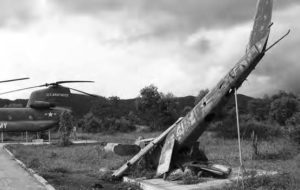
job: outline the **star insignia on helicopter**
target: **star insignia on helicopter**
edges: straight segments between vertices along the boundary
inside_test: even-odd
[[[56,113],[50,112],[49,113],[45,113],[45,116],[51,117],[56,116]]]

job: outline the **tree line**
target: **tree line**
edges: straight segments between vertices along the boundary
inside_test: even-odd
[[[183,106],[179,105],[181,101],[171,93],[166,93],[159,92],[157,87],[153,85],[149,85],[140,90],[139,96],[129,103],[121,105],[123,100],[116,96],[110,97],[103,101],[94,102],[89,112],[80,120],[79,125],[84,131],[91,132],[110,132],[119,131],[123,132],[135,129],[135,125],[146,125],[152,130],[164,130],[176,121],[178,117],[186,115],[192,108],[195,105],[208,93],[208,89],[200,90],[198,94],[194,99],[192,105],[190,102]],[[282,135],[283,131],[293,131],[299,128],[300,122],[300,102],[299,98],[296,94],[283,91],[279,92],[271,96],[266,95],[262,98],[252,98],[240,95],[239,108],[241,114],[240,119],[242,134],[244,138],[249,138],[254,131],[260,138],[265,138]],[[227,138],[236,138],[236,126],[234,100],[231,100],[229,104],[223,108],[216,120],[210,125],[209,130],[216,131],[218,135]],[[134,105],[132,107],[128,106],[130,104]]]

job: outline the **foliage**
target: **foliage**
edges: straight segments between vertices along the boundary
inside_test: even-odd
[[[240,120],[240,133],[242,138],[246,139],[250,139],[253,132],[257,135],[258,139],[269,139],[274,137],[278,137],[282,134],[279,126],[268,123],[259,122],[254,119],[250,118],[252,117],[248,115],[241,115]],[[229,114],[229,116],[222,121],[219,121],[214,124],[215,125],[213,129],[216,133],[218,137],[229,138],[237,138],[237,131],[236,120],[234,112],[236,110],[232,109]]]
[[[182,116],[180,117],[183,117],[189,113],[193,108],[189,106],[185,106],[187,107],[183,107],[185,108],[182,110],[180,115]]]
[[[134,122],[139,119],[132,113],[130,113],[126,116],[120,117],[121,118],[111,117],[105,117],[101,119],[97,116],[96,116],[92,113],[88,113],[88,114],[84,116],[83,120],[80,121],[81,125],[86,132],[94,132],[92,133],[99,132],[106,132],[110,133],[118,131],[121,132],[126,132],[131,131],[135,129]]]
[[[288,125],[295,126],[300,125],[300,112],[298,112],[294,113],[287,121],[286,119],[286,125]]]
[[[200,90],[197,96],[196,96],[194,105],[197,105],[202,99],[209,91],[208,89],[203,89],[205,90]]]
[[[21,108],[24,106],[21,104],[15,103],[11,103],[9,104],[4,106],[4,107],[11,108]]]
[[[59,144],[62,146],[67,146],[71,144],[69,138],[74,126],[74,119],[69,111],[65,111],[61,113],[60,118],[59,124],[60,140]]]
[[[116,96],[112,96],[107,99],[102,99],[96,100],[90,110],[79,122],[79,126],[83,131],[88,132],[105,132],[112,133],[116,131],[131,131],[135,129],[135,124],[139,122],[138,116],[134,112],[127,110],[129,109],[124,108],[120,105],[121,103],[120,98]]]
[[[117,96],[112,96],[108,98],[109,102],[113,105],[117,107],[118,107],[120,102],[120,98]]]
[[[141,118],[154,130],[159,130],[165,128],[165,127],[170,125],[174,122],[175,122],[178,117],[177,111],[176,108],[176,103],[174,95],[170,93],[166,94],[165,94],[158,92],[158,88],[153,85],[152,85],[144,87],[140,92],[140,96],[137,99],[137,110]]]
[[[270,103],[268,98],[264,98],[262,99],[254,99],[249,101],[247,107],[248,113],[252,115],[255,120],[260,121],[264,121],[268,120],[270,107]]]
[[[300,125],[298,125],[294,127],[290,133],[290,137],[297,143],[300,144]]]
[[[280,91],[279,93],[272,96],[272,101],[270,105],[270,117],[281,125],[284,125],[289,118],[297,111],[299,104],[299,102],[296,96],[297,95],[295,95],[291,93],[287,93],[283,91]]]
[[[297,131],[295,126],[300,124],[300,116],[299,107],[300,103],[297,96],[292,93],[288,93],[283,91],[279,91],[278,93],[270,97],[265,95],[263,99],[253,99],[247,102],[247,109],[240,113],[240,126],[241,134],[243,138],[250,138],[252,132],[255,132],[259,139],[269,139],[280,136],[286,133],[291,134],[297,142]],[[217,131],[217,135],[220,137],[231,138],[236,138],[237,136],[235,108],[233,107],[222,114],[225,115],[213,124],[213,130]]]

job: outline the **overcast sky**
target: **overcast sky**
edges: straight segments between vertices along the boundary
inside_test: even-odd
[[[148,85],[155,84],[164,93],[171,92],[176,96],[196,95],[200,89],[212,88],[237,61],[245,51],[252,25],[256,4],[256,0],[120,0],[0,0],[0,52],[1,74],[0,80],[29,76],[31,80],[2,84],[0,88],[3,91],[62,80],[95,80],[94,84],[72,84],[68,86],[107,97],[115,95],[124,98],[134,98],[139,94],[139,90]],[[246,95],[259,97],[265,94],[276,92],[280,89],[300,93],[300,65],[299,61],[300,43],[300,0],[274,0],[273,24],[271,35],[271,42],[278,38],[289,29],[293,30],[290,36],[269,52],[239,91]],[[28,98],[31,91],[27,91],[1,96],[1,98]]]

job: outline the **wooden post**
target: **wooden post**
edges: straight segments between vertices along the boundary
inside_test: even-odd
[[[48,135],[48,140],[50,144],[51,142],[51,133],[49,128]]]
[[[3,144],[4,141],[3,130],[1,133],[1,141]]]
[[[28,142],[28,135],[26,130],[25,134],[26,138],[26,142]]]

